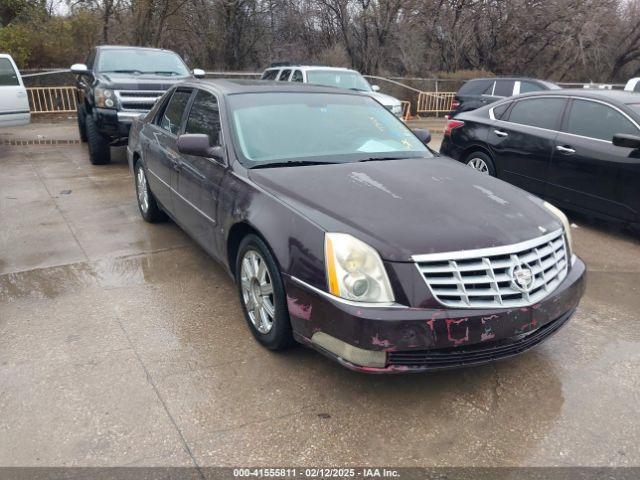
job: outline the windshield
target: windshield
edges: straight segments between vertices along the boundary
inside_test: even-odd
[[[235,141],[245,160],[252,166],[274,162],[293,161],[348,162],[378,159],[429,157],[433,156],[425,146],[401,121],[369,96],[315,93],[249,93],[229,96]]]
[[[307,70],[307,77],[308,83],[342,88],[369,92],[371,91],[371,87],[361,74],[352,71],[332,70]]]
[[[152,74],[182,76],[189,76],[190,73],[181,58],[175,53],[168,51],[133,49],[115,49],[111,50],[104,50],[100,52],[98,60],[97,70],[102,73],[115,72],[139,74]]]

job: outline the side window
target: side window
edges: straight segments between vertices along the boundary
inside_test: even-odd
[[[499,105],[493,108],[493,113],[496,120],[497,118],[499,121],[508,109],[511,104],[511,102],[507,102]]]
[[[509,97],[513,95],[515,81],[511,80],[497,80],[496,82],[495,89],[493,94],[494,96]]]
[[[516,102],[510,112],[508,120],[513,123],[522,124],[552,130],[557,130],[559,119],[565,104],[565,98],[540,98],[536,99],[529,99]]]
[[[301,71],[299,70],[295,70],[293,73],[293,74],[290,81],[295,82],[303,82],[303,75]]]
[[[217,99],[213,94],[199,89],[197,93],[189,113],[185,129],[185,133],[194,134],[205,134],[209,136],[211,145],[219,145],[220,141],[219,137],[220,127],[219,109]]]
[[[261,79],[264,80],[275,80],[279,71],[280,70],[274,69],[276,70],[268,70],[264,72]]]
[[[636,83],[633,91],[636,92],[640,92],[640,81],[639,79]]]
[[[624,134],[639,135],[638,130],[626,117],[616,110],[604,104],[590,101],[574,99],[566,123],[566,132],[577,135],[604,140],[611,141],[615,134]]]
[[[520,93],[524,93],[538,91],[544,90],[542,87],[532,82],[526,81],[522,81],[520,87]]]
[[[19,82],[17,74],[15,71],[11,62],[8,58],[0,58],[0,86],[18,86]]]
[[[159,126],[163,129],[175,135],[179,133],[183,114],[191,94],[191,91],[183,90],[176,90],[169,101],[162,115]]]
[[[469,80],[461,86],[458,92],[459,95],[479,95],[483,94],[488,87],[491,87],[489,93],[490,93],[493,85],[493,81],[487,80]]]
[[[291,70],[289,69],[285,69],[284,71],[283,69],[278,79],[280,81],[287,81],[291,73]]]
[[[484,90],[480,92],[480,94],[485,95],[493,95],[494,85],[495,85],[495,81],[491,81],[486,85]]]

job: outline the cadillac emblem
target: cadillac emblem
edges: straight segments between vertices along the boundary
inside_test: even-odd
[[[521,263],[512,267],[510,272],[510,276],[512,280],[512,287],[519,291],[523,293],[529,292],[533,285],[535,278],[531,268],[527,263]]]

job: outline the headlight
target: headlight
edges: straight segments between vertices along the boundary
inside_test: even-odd
[[[329,293],[349,300],[376,303],[391,302],[395,300],[385,268],[377,252],[365,243],[347,234],[335,233],[325,233],[325,260]]]
[[[115,96],[112,90],[97,87],[94,91],[95,103],[96,106],[102,108],[116,108],[116,101]]]
[[[401,104],[399,105],[393,105],[391,111],[396,115],[401,115],[402,113],[402,106]]]
[[[559,209],[553,205],[545,201],[544,206],[559,218],[563,225],[568,246],[569,250],[569,254],[573,252],[572,238],[571,233],[571,229],[569,221],[566,215]]]

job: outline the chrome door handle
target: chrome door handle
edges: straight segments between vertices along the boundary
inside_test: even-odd
[[[498,136],[503,137],[507,137],[508,135],[508,133],[500,130],[494,130],[494,133]]]
[[[562,153],[567,154],[574,154],[575,152],[575,150],[571,148],[558,145],[557,147],[556,145],[556,150]]]

